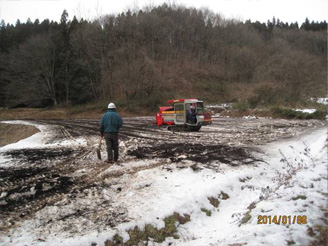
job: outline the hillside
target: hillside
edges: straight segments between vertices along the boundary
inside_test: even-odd
[[[197,9],[174,5],[163,5],[134,12],[129,11],[116,15],[105,15],[94,21],[78,20],[74,16],[70,22],[68,12],[63,12],[60,23],[47,20],[22,23],[18,20],[15,26],[7,24],[2,20],[0,35],[0,87],[0,106],[11,107],[44,107],[58,105],[76,105],[93,102],[114,101],[120,106],[132,110],[139,108],[151,108],[163,103],[168,99],[183,97],[198,97],[213,103],[222,102],[245,102],[250,107],[273,105],[289,106],[306,102],[311,97],[321,97],[326,95],[326,80],[327,76],[326,61],[327,47],[326,34],[327,22],[310,22],[307,18],[303,24],[284,22],[274,18],[266,23],[227,19],[206,9]]]

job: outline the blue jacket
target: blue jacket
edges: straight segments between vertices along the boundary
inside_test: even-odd
[[[120,116],[113,110],[108,110],[102,117],[100,123],[100,132],[101,134],[106,133],[118,133],[123,124],[123,122]]]
[[[189,109],[187,112],[187,118],[192,120],[196,119],[196,113],[195,109]]]

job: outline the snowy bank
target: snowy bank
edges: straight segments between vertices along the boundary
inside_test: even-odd
[[[74,148],[82,146],[86,146],[86,140],[83,138],[74,138],[64,129],[59,126],[53,125],[44,125],[39,123],[19,120],[13,121],[0,121],[0,123],[13,124],[27,125],[36,127],[40,131],[27,138],[21,140],[15,143],[10,144],[0,147],[0,167],[8,167],[13,166],[17,164],[13,159],[3,154],[4,152],[11,151],[26,149],[44,149],[51,148],[49,149],[70,148]]]
[[[316,225],[327,225],[324,217],[327,201],[327,127],[321,127],[288,140],[263,145],[255,155],[260,161],[254,164],[237,166],[219,163],[211,163],[219,167],[215,169],[208,169],[199,164],[187,162],[176,163],[164,162],[163,166],[156,165],[160,160],[130,161],[122,164],[125,169],[141,166],[156,166],[153,168],[124,174],[118,178],[106,177],[118,167],[111,166],[97,176],[106,178],[101,182],[102,188],[99,194],[96,189],[86,190],[72,197],[40,210],[35,217],[24,222],[21,226],[11,230],[7,235],[0,238],[0,242],[6,245],[57,245],[89,245],[93,242],[102,245],[116,233],[123,237],[125,241],[130,240],[127,231],[137,226],[142,230],[148,223],[159,229],[164,227],[164,219],[176,212],[190,215],[190,222],[177,226],[178,239],[168,238],[162,243],[149,242],[149,245],[205,245],[227,245],[231,244],[250,245],[284,245],[288,244],[307,245],[314,239],[309,230],[316,234]],[[68,216],[85,210],[98,212],[93,215],[98,217],[102,212],[104,217],[113,211],[127,210],[128,222],[122,222],[113,227],[102,223],[103,230],[99,230],[99,225],[73,216],[70,220],[64,220]],[[49,224],[49,218],[58,218],[58,222]],[[74,235],[69,233],[72,227],[76,228]],[[279,219],[290,217],[290,222]],[[218,200],[217,207],[211,200]],[[307,219],[298,221],[298,216]],[[101,211],[97,210],[99,206],[104,206]],[[275,215],[278,221],[272,221]]]

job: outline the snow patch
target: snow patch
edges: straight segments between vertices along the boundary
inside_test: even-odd
[[[318,224],[323,224],[324,215],[320,207],[325,207],[327,202],[327,171],[327,128],[320,128],[310,133],[301,135],[295,138],[262,146],[256,156],[264,161],[250,165],[234,166],[217,162],[211,164],[219,165],[216,170],[204,168],[193,170],[190,166],[195,163],[185,160],[178,163],[173,163],[166,159],[140,160],[132,159],[119,165],[112,165],[98,174],[102,189],[90,188],[71,196],[67,196],[55,204],[45,207],[37,212],[34,218],[27,220],[19,227],[12,229],[7,235],[0,238],[2,245],[90,245],[94,243],[101,245],[117,233],[121,235],[125,242],[129,240],[128,230],[137,226],[142,230],[146,224],[151,224],[159,229],[165,227],[163,219],[175,212],[190,215],[191,221],[183,225],[178,225],[178,232],[180,239],[167,238],[165,242],[156,245],[215,245],[241,244],[254,245],[264,244],[271,245],[285,245],[288,240],[298,245],[307,245],[312,239],[307,232],[309,227],[313,228]],[[267,216],[307,216],[307,225],[296,224],[290,225],[258,224],[258,215]],[[109,213],[126,214],[127,221],[114,226],[105,223],[110,221]],[[137,148],[138,144],[137,140],[120,141],[123,156],[129,149]],[[98,224],[87,217],[74,216],[84,211],[101,219],[109,219],[101,223],[101,231]],[[220,203],[218,209],[210,204],[209,197],[218,198]],[[73,177],[78,177],[89,170],[83,169],[74,173]],[[43,134],[39,139],[39,144],[45,144],[48,140]],[[122,172],[118,178],[110,176],[116,172]],[[250,217],[248,222],[242,223],[247,213]],[[206,215],[201,209],[211,211],[211,216]],[[180,155],[181,160],[186,155]],[[49,223],[52,219],[56,223]]]
[[[71,148],[86,147],[87,143],[86,139],[82,137],[76,138],[70,137],[67,132],[66,135],[56,138],[59,134],[57,133],[61,131],[60,127],[55,125],[44,125],[33,122],[18,120],[13,121],[1,121],[1,123],[12,124],[17,124],[34,126],[41,131],[27,138],[21,140],[15,143],[10,144],[0,147],[0,166],[9,167],[17,164],[15,160],[12,158],[3,154],[4,152],[17,150],[28,149],[43,149],[54,148],[52,149],[61,148]]]
[[[312,101],[315,101],[320,104],[328,105],[328,98],[311,98]]]
[[[295,109],[295,111],[305,113],[312,114],[316,112],[318,110],[314,109]]]

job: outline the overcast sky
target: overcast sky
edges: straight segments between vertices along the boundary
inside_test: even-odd
[[[116,14],[129,9],[141,9],[147,5],[156,6],[165,2],[169,3],[182,4],[188,7],[194,7],[199,8],[206,7],[215,12],[221,14],[227,18],[236,18],[243,21],[250,19],[254,21],[266,22],[274,16],[275,18],[285,22],[293,22],[297,21],[299,24],[303,23],[306,17],[315,21],[320,21],[327,20],[328,14],[328,0],[234,0],[177,0],[173,1],[163,0],[0,0],[0,20],[4,20],[7,23],[15,24],[18,18],[22,22],[26,22],[27,18],[31,18],[32,22],[37,18],[41,21],[47,19],[58,21],[64,9],[68,10],[69,19],[76,15],[77,17],[91,20],[98,16],[106,14]]]

